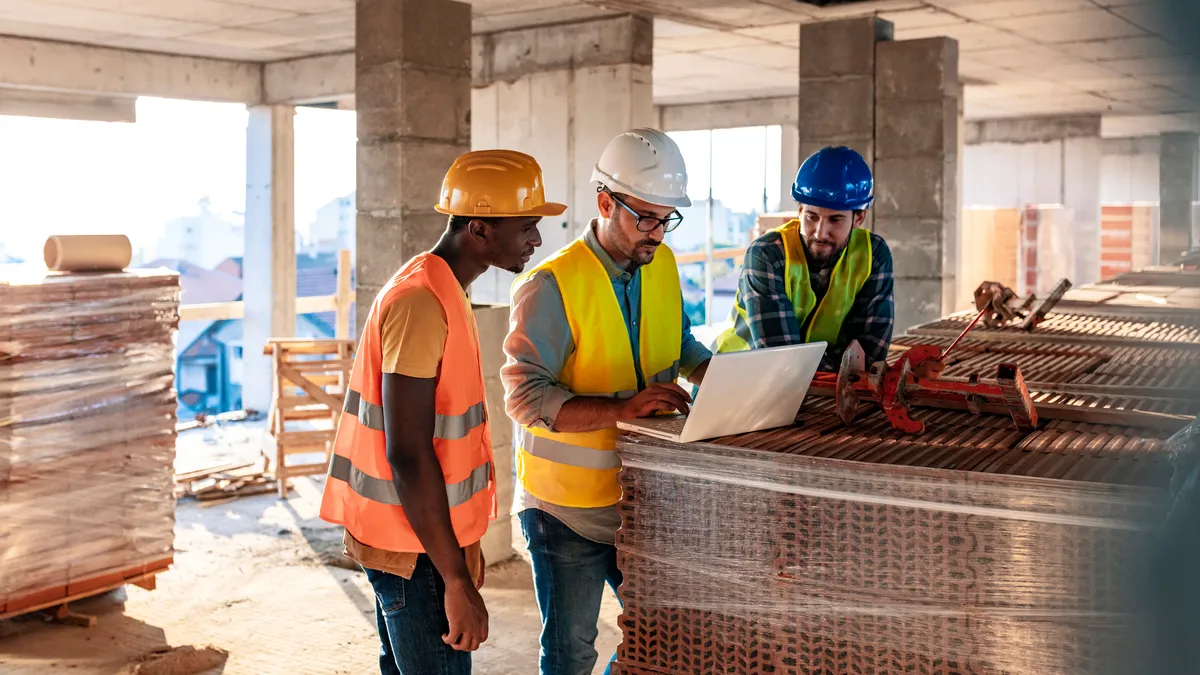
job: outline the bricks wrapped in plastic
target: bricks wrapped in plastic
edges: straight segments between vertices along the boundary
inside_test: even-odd
[[[176,272],[142,270],[62,276],[15,267],[0,273],[0,524],[0,615],[13,614],[166,568],[173,558],[174,499],[173,488],[176,405],[174,386],[174,333],[178,326],[179,284]]]
[[[621,436],[622,526],[617,537],[623,636],[615,671],[624,674],[776,674],[973,675],[1138,672],[1137,619],[1130,610],[1131,581],[1144,571],[1141,556],[1165,510],[1173,466],[1163,444],[1172,432],[1051,419],[1030,435],[1016,430],[1008,418],[949,411],[920,411],[929,426],[921,437],[897,433],[876,411],[847,428],[836,417],[831,399],[808,399],[799,426],[682,445],[637,435]]]

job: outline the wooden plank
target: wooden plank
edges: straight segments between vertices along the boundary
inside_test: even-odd
[[[308,376],[308,380],[319,387],[324,387],[337,385],[341,385],[341,376],[336,374],[316,374]]]
[[[330,411],[323,406],[316,408],[303,408],[281,409],[279,413],[285,423],[292,422],[318,420],[329,420],[331,417]]]
[[[298,386],[319,402],[329,407],[332,412],[342,409],[344,403],[308,380],[287,363],[279,362],[278,367],[278,372],[292,383]]]
[[[181,321],[214,321],[243,319],[245,315],[245,305],[241,300],[236,302],[214,303],[202,303],[179,305],[179,315]]]
[[[298,477],[312,475],[319,475],[327,472],[328,466],[327,462],[307,464],[290,465],[287,470],[289,477]]]
[[[194,481],[209,477],[214,474],[231,472],[249,468],[255,466],[257,462],[250,463],[235,463],[213,466],[205,469],[201,469],[175,475],[174,479],[176,483],[180,483]]]
[[[323,373],[338,372],[349,370],[353,365],[353,360],[326,360],[316,361],[312,360],[300,361],[284,361],[298,372],[307,374],[310,373]]]
[[[321,429],[317,431],[284,431],[276,437],[276,442],[287,448],[293,448],[303,446],[308,446],[324,448],[324,444],[334,440],[335,432],[331,429]]]
[[[735,248],[728,248],[714,249],[713,254],[713,260],[741,259],[744,258],[747,250],[744,246]],[[707,255],[703,252],[697,252],[693,253],[680,253],[675,255],[677,265],[703,263],[707,261]]]
[[[53,607],[66,604],[103,594],[127,584],[139,585],[143,581],[168,570],[174,558],[168,558],[163,561],[157,561],[149,566],[137,566],[119,578],[106,579],[114,575],[99,575],[93,578],[106,578],[103,583],[90,583],[86,578],[73,585],[83,590],[71,593],[67,587],[60,587],[56,589],[45,589],[49,594],[42,599],[26,603],[19,597],[0,608],[0,620],[6,619]],[[42,590],[31,593],[23,593],[22,597],[44,596]]]

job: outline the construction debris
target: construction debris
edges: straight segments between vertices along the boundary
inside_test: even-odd
[[[175,492],[176,498],[192,497],[201,501],[224,500],[231,498],[262,494],[278,489],[278,483],[275,477],[266,472],[261,461],[247,463],[220,465],[177,475],[175,479]]]
[[[207,428],[222,423],[230,423],[256,420],[261,418],[261,413],[251,409],[226,412],[215,415],[208,415],[204,413],[198,413],[192,420],[176,424],[176,431],[181,432],[199,428]]]
[[[204,646],[198,649],[192,646],[182,646],[180,647],[166,647],[153,651],[142,657],[142,659],[123,670],[120,675],[198,675],[223,666],[229,657],[228,651],[210,646]]]

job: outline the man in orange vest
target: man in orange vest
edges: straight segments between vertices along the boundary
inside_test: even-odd
[[[476,324],[465,289],[491,265],[519,274],[542,241],[537,227],[542,217],[560,215],[567,207],[545,201],[542,172],[534,158],[514,151],[490,150],[460,155],[444,178],[438,211],[451,217],[436,247],[409,260],[376,296],[363,329],[330,464],[320,512],[322,519],[345,526],[345,554],[363,567],[375,591],[377,625],[381,641],[380,670],[383,675],[457,675],[471,672],[471,654],[488,636],[488,615],[478,588],[482,585],[484,563],[479,542],[497,511],[494,469]]]

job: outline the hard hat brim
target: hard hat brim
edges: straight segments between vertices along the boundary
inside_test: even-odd
[[[539,206],[525,211],[510,213],[505,212],[495,213],[472,213],[458,212],[443,208],[440,204],[433,207],[436,211],[445,215],[476,218],[493,218],[548,217],[562,215],[567,209],[567,205],[551,202],[547,202]]]
[[[793,199],[799,205],[805,205],[837,211],[855,211],[868,209],[874,198],[873,196],[866,199],[865,202],[858,202],[850,204],[841,203],[808,196],[797,195],[793,192]]]
[[[692,206],[692,201],[686,194],[676,197],[650,194],[619,181],[605,173],[598,166],[594,168],[591,180],[613,191],[630,195],[648,203],[658,206],[666,206],[676,208],[686,208]]]

